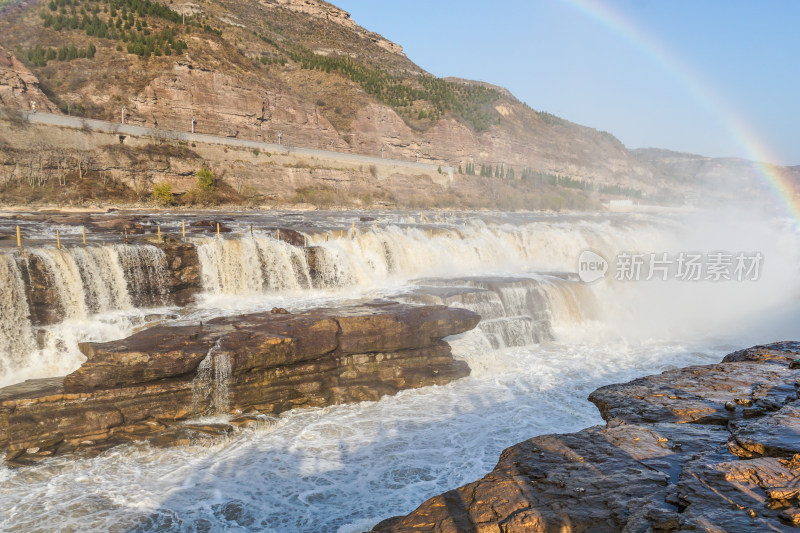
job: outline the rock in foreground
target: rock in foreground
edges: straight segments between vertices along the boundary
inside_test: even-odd
[[[589,398],[600,410],[608,425],[589,428],[573,434],[539,436],[506,449],[495,469],[480,480],[429,499],[408,516],[389,519],[377,525],[373,531],[386,532],[434,531],[438,532],[653,531],[795,531],[800,524],[800,424],[797,385],[800,375],[800,343],[778,343],[729,354],[720,364],[685,368],[598,389]]]
[[[185,419],[209,413],[240,415],[231,424],[240,425],[264,415],[274,415],[295,407],[314,407],[379,398],[400,390],[444,383],[470,374],[466,363],[452,359],[450,346],[440,339],[475,328],[481,317],[471,311],[440,306],[417,306],[381,302],[339,309],[322,309],[294,315],[281,310],[235,317],[219,318],[197,326],[153,327],[116,342],[81,344],[87,360],[78,370],[63,378],[32,380],[0,390],[0,445],[10,462],[23,464],[52,455],[82,449],[97,450],[125,441],[156,437],[159,443],[183,442],[191,434],[224,433],[233,426],[187,425]]]

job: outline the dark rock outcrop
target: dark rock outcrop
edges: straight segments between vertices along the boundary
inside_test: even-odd
[[[797,382],[800,372],[795,361],[800,351],[800,343],[778,343],[733,353],[720,364],[685,368],[598,389],[589,397],[599,408],[608,425],[589,428],[573,434],[540,436],[505,449],[496,468],[482,479],[428,500],[408,516],[391,518],[377,525],[373,531],[390,532],[430,531],[447,532],[646,531],[789,531],[800,525],[800,450]]]
[[[315,407],[373,399],[405,389],[445,383],[470,374],[467,364],[452,358],[449,345],[440,339],[474,328],[481,317],[469,311],[438,306],[413,306],[384,301],[341,309],[322,309],[296,315],[270,312],[216,319],[196,326],[155,327],[114,342],[81,344],[87,360],[78,370],[63,378],[32,380],[0,390],[0,446],[11,463],[23,464],[56,454],[78,450],[98,450],[128,440],[158,437],[158,443],[182,442],[187,434],[225,432],[233,429],[231,424],[209,427],[186,427],[178,421],[210,412],[221,413],[275,415],[295,407]],[[241,420],[233,425],[249,423]]]
[[[226,222],[211,220],[200,220],[189,223],[191,228],[199,228],[210,233],[216,233],[218,229],[220,233],[229,233],[233,230],[224,223]]]
[[[164,251],[166,257],[169,285],[166,289],[168,296],[168,301],[176,305],[187,305],[202,288],[202,274],[197,249],[194,245],[183,243],[169,243],[158,246]]]
[[[33,255],[26,255],[24,260],[18,261],[25,284],[26,297],[29,305],[31,324],[36,325],[50,325],[63,320],[65,313],[59,296],[53,284],[47,268],[39,256]]]
[[[278,239],[294,246],[304,246],[307,244],[306,237],[301,233],[295,230],[283,227],[281,228],[277,228],[272,231],[273,236]]]

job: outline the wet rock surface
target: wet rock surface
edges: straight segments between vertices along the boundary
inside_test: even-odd
[[[314,407],[376,399],[400,390],[444,383],[470,374],[467,364],[453,359],[449,345],[440,339],[475,328],[480,316],[467,310],[435,306],[414,306],[388,302],[375,302],[341,309],[319,309],[300,314],[270,312],[221,318],[198,325],[148,328],[120,341],[80,345],[88,360],[77,370],[64,378],[32,380],[0,390],[0,446],[11,464],[26,464],[57,454],[78,451],[96,451],[130,440],[153,439],[154,444],[179,444],[200,435],[224,435],[235,429],[265,423],[266,417],[297,407]],[[209,413],[235,416],[228,424],[186,424],[186,420]]]
[[[550,531],[795,531],[800,524],[800,452],[797,416],[800,407],[796,385],[800,371],[794,363],[800,352],[800,343],[788,342],[756,347],[728,355],[720,364],[685,368],[598,389],[588,398],[597,405],[608,424],[565,435],[544,435],[505,449],[496,467],[482,479],[428,500],[408,516],[388,519],[375,526],[373,531],[388,532],[425,531],[540,532]]]

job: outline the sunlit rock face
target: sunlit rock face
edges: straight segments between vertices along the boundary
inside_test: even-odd
[[[41,90],[38,78],[9,51],[0,46],[0,108],[4,107],[13,110],[35,110],[44,112],[59,113],[57,108]]]
[[[601,530],[706,530],[709,524],[724,531],[777,531],[800,525],[796,501],[800,479],[800,452],[797,381],[800,376],[800,343],[792,342],[755,347],[728,355],[721,364],[690,367],[600,388],[588,398],[597,405],[608,424],[573,433],[539,436],[506,449],[494,470],[480,480],[428,500],[408,516],[389,519],[377,525],[373,531],[553,531],[568,527],[572,531]]]
[[[481,317],[472,311],[436,306],[413,306],[384,301],[360,306],[318,310],[296,315],[277,308],[273,312],[215,319],[198,325],[149,328],[120,341],[80,345],[88,360],[79,369],[63,378],[32,380],[0,390],[0,446],[6,450],[8,460],[23,463],[78,449],[102,449],[119,442],[158,436],[162,445],[183,441],[187,431],[226,432],[232,427],[224,423],[213,428],[169,428],[179,421],[202,415],[277,414],[296,407],[315,407],[375,399],[405,389],[445,383],[470,374],[466,362],[453,360],[449,345],[440,339],[475,328]]]

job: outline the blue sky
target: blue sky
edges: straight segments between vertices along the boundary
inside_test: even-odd
[[[631,40],[589,15],[575,3],[562,0],[463,0],[457,3],[438,0],[392,2],[369,0],[332,0],[338,6],[348,11],[356,22],[403,46],[409,58],[431,73],[441,77],[452,76],[481,80],[504,86],[535,109],[544,110],[584,125],[614,133],[629,148],[658,147],[713,156],[751,156],[727,119],[734,114],[746,125],[745,130],[768,147],[773,162],[800,166],[800,107],[796,98],[800,91],[800,0],[607,0],[599,1],[636,27],[650,44],[666,51],[672,62],[658,61],[640,41]]]

